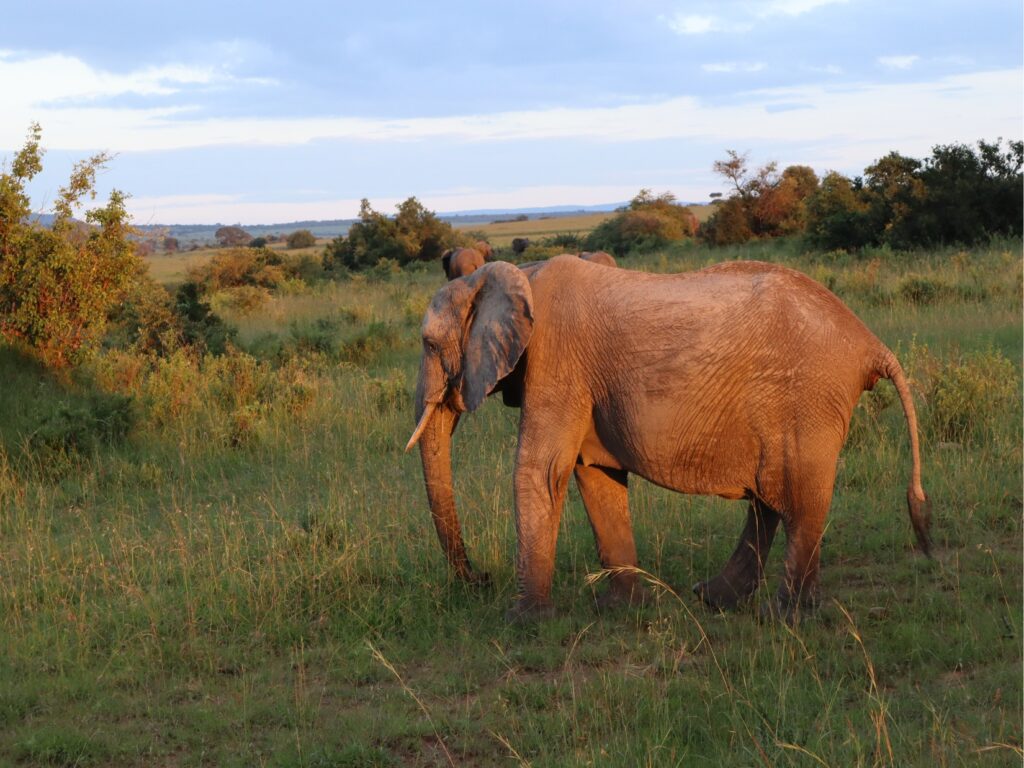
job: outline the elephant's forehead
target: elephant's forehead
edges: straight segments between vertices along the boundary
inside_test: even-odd
[[[434,296],[425,314],[421,328],[423,337],[437,337],[451,329],[452,325],[459,323],[458,303],[455,299],[458,292],[451,289],[451,283]]]

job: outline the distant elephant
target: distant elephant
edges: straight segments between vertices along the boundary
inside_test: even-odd
[[[605,266],[616,267],[617,263],[612,255],[603,251],[599,251],[595,252],[583,252],[579,254],[579,258],[586,260],[592,263],[604,265]]]
[[[516,237],[511,242],[511,248],[516,255],[520,255],[529,247],[530,243],[529,238],[524,238]]]
[[[493,250],[491,245],[487,241],[479,240],[474,243],[473,248],[481,253],[484,257],[486,261],[491,261],[493,254]]]
[[[481,251],[475,248],[456,248],[447,250],[442,256],[442,267],[449,280],[469,275],[486,263],[486,257]],[[490,249],[488,245],[488,253]]]
[[[906,414],[913,466],[907,494],[910,517],[921,549],[929,551],[930,506],[922,486],[916,415],[907,381],[895,356],[836,296],[800,272],[759,262],[728,262],[692,273],[661,275],[604,268],[565,254],[524,271],[504,262],[489,263],[465,279],[448,283],[435,294],[422,323],[423,349],[415,399],[417,425],[406,450],[419,441],[427,495],[440,543],[454,571],[465,580],[481,579],[466,555],[452,489],[450,439],[462,412],[476,410],[488,394],[501,390],[505,404],[522,407],[514,474],[518,596],[509,618],[549,613],[556,540],[569,474],[574,472],[610,585],[603,602],[630,601],[638,597],[637,561],[627,497],[628,472],[679,492],[748,500],[747,521],[735,551],[719,575],[694,589],[708,606],[727,608],[755,592],[780,519],[786,532],[785,566],[776,601],[788,617],[815,598],[822,534],[833,491],[837,462],[857,399],[881,377],[893,381]]]

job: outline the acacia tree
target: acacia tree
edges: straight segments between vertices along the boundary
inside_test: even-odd
[[[54,220],[50,228],[33,223],[25,185],[42,170],[41,126],[32,123],[25,145],[0,174],[0,338],[33,351],[49,366],[65,367],[78,361],[96,346],[106,326],[108,314],[118,303],[139,270],[123,193],[113,190],[106,205],[85,212],[87,228],[84,232],[72,213],[85,199],[94,200],[96,174],[110,159],[104,152],[74,165],[68,185],[60,189],[54,205]]]
[[[251,235],[237,225],[230,226],[222,226],[215,231],[215,238],[221,246],[228,247],[246,246],[252,239]]]

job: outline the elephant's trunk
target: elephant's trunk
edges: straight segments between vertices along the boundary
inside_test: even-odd
[[[452,482],[451,459],[451,438],[458,420],[458,414],[445,404],[428,404],[424,406],[421,402],[416,410],[423,410],[418,427],[421,459],[428,500],[439,541],[450,565],[461,579],[471,582],[486,581],[486,574],[475,573],[467,556],[455,504]]]

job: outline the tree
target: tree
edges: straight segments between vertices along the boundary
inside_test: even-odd
[[[53,207],[54,219],[50,229],[30,223],[30,204],[24,186],[41,171],[40,125],[33,123],[24,147],[15,156],[8,171],[0,172],[0,335],[8,342],[25,346],[52,367],[65,367],[80,360],[97,346],[107,324],[108,313],[119,303],[140,268],[132,241],[124,194],[114,189],[106,205],[86,212],[87,235],[82,233],[72,213],[86,199],[95,199],[95,175],[110,159],[104,152],[74,165],[68,185],[60,189]]]
[[[240,227],[236,225],[231,226],[223,226],[217,229],[215,233],[215,237],[219,245],[226,247],[246,246],[253,238]]]
[[[374,210],[367,199],[362,199],[360,209],[360,220],[350,227],[347,237],[338,237],[326,246],[323,259],[325,270],[340,266],[353,270],[360,270],[372,267],[382,259],[391,259],[402,265],[418,260],[430,260],[439,258],[447,248],[464,243],[470,245],[467,238],[456,233],[450,225],[425,208],[414,196],[397,206],[397,215],[392,218]]]
[[[163,239],[162,245],[164,252],[173,253],[180,251],[180,244],[178,239],[174,237],[168,236]]]
[[[633,251],[651,250],[694,235],[698,227],[696,216],[686,207],[678,204],[674,195],[668,191],[656,196],[648,189],[641,189],[626,208],[613,217],[603,222],[591,232],[584,242],[584,250],[605,250],[621,256]]]
[[[309,229],[301,229],[295,231],[288,235],[286,242],[289,249],[294,249],[310,247],[316,245],[316,237]]]
[[[867,216],[868,206],[863,197],[859,180],[855,183],[840,173],[832,171],[824,176],[818,188],[806,201],[806,235],[811,244],[827,250],[841,249],[845,250],[861,248],[876,239]]]

